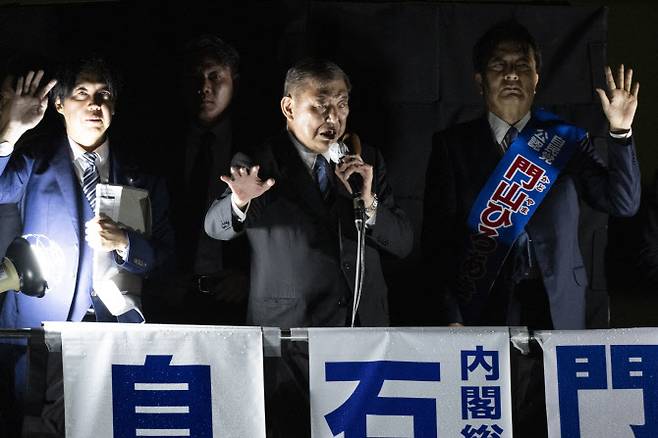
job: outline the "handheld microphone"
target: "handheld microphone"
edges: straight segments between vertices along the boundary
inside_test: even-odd
[[[359,174],[353,172],[348,179],[348,183],[352,192],[353,204],[356,229],[362,229],[365,223],[365,205],[361,198],[363,189],[363,177]],[[355,134],[346,133],[338,142],[330,145],[330,153],[332,161],[338,163],[346,155],[351,152],[360,156],[361,150],[361,145],[359,137]]]
[[[363,185],[363,179],[361,175],[357,173],[354,173],[349,176],[348,181],[350,187],[352,191],[352,196],[355,198],[361,197],[362,193]]]
[[[330,146],[330,156],[332,161],[339,164],[344,156],[351,153],[357,155],[361,155],[361,143],[358,135],[351,133],[347,133],[335,143]],[[348,182],[354,198],[360,197],[362,195],[363,187],[363,177],[357,173],[352,173],[348,179]]]

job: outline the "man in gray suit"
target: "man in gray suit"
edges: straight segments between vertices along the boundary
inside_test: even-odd
[[[355,324],[366,326],[384,326],[389,324],[386,286],[380,262],[380,250],[403,258],[412,248],[412,230],[409,220],[395,202],[381,155],[372,148],[364,147],[360,154],[349,152],[338,160],[335,143],[344,139],[349,108],[350,83],[346,74],[335,64],[328,61],[308,59],[299,62],[288,71],[281,106],[287,129],[250,155],[237,155],[233,160],[230,176],[222,176],[230,190],[210,207],[205,220],[205,229],[210,236],[220,239],[231,239],[245,232],[251,245],[251,280],[248,310],[248,324],[283,327],[342,326],[351,324],[355,277],[357,242],[351,189],[347,179],[357,173],[362,178],[361,197],[365,207],[366,223],[365,276]],[[282,358],[266,358],[265,367],[267,421],[268,437],[310,437],[308,395],[308,345],[298,342],[282,343]]]
[[[315,326],[344,326],[351,317],[357,243],[351,189],[347,181],[352,174],[359,174],[363,180],[362,197],[366,210],[365,275],[357,320],[363,326],[383,326],[389,323],[386,287],[381,268],[379,251],[384,251],[399,257],[407,255],[412,245],[412,228],[404,212],[396,205],[381,155],[373,148],[363,147],[361,154],[348,152],[334,167],[331,145],[344,138],[349,110],[350,80],[337,65],[328,61],[308,59],[298,63],[288,71],[281,107],[288,128],[248,157],[241,154],[234,157],[230,176],[222,176],[230,190],[210,207],[205,220],[205,230],[213,238],[229,240],[246,231],[252,249],[251,278],[248,318],[250,324],[286,327]]]

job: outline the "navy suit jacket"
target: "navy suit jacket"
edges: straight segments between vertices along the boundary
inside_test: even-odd
[[[356,234],[351,197],[339,181],[335,180],[336,200],[332,205],[325,204],[318,187],[287,134],[282,133],[250,157],[236,155],[232,165],[248,167],[253,163],[260,165],[259,176],[264,180],[271,177],[275,179],[275,185],[261,196],[251,201],[244,224],[233,217],[229,192],[210,207],[205,220],[205,230],[211,237],[228,240],[245,231],[251,247],[251,279],[247,321],[252,324],[283,327],[344,326],[350,317],[356,253]],[[373,191],[380,198],[375,225],[367,231],[365,254],[365,277],[358,315],[362,326],[384,326],[389,324],[387,292],[380,261],[380,250],[399,257],[407,255],[411,249],[413,238],[411,225],[405,213],[396,205],[391,188],[387,182],[384,162],[380,154],[371,148],[364,146],[361,157],[374,168]]]
[[[554,329],[585,329],[585,293],[587,278],[578,240],[578,229],[581,198],[595,209],[617,216],[629,216],[635,214],[640,204],[640,173],[632,139],[618,140],[608,137],[608,165],[604,163],[589,140],[576,152],[526,226],[526,231],[532,240],[543,282],[548,296]],[[430,269],[440,273],[442,308],[446,322],[460,322],[476,326],[480,320],[463,321],[459,302],[455,289],[456,274],[464,251],[464,243],[468,232],[466,222],[474,201],[503,155],[494,140],[486,116],[472,121],[456,125],[434,136],[432,152],[427,173],[424,207],[423,250]],[[517,323],[512,315],[507,315],[508,325]]]
[[[0,327],[39,327],[42,321],[81,321],[91,304],[92,274],[92,251],[85,240],[85,223],[94,217],[74,171],[69,152],[70,147],[66,136],[61,136],[55,144],[39,144],[0,158],[0,203],[20,203],[23,235],[30,235],[57,248],[58,252],[50,253],[48,262],[54,263],[57,268],[54,277],[48,278],[49,288],[43,298],[30,297],[16,292],[9,292],[0,314]],[[132,185],[149,191],[152,208],[152,234],[150,238],[129,230],[130,249],[126,260],[114,259],[120,269],[139,274],[145,274],[152,270],[170,254],[173,246],[173,234],[167,220],[167,196],[164,182],[157,178],[126,171],[114,153],[110,155],[110,183]],[[106,309],[97,309],[97,315],[109,315]],[[97,299],[94,306],[100,305]]]

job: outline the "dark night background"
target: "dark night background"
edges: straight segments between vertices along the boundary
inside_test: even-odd
[[[51,2],[0,2],[0,67],[3,72],[21,73],[32,67],[51,71],[59,58],[74,52],[100,52],[123,74],[124,84],[111,130],[120,143],[155,172],[162,171],[163,156],[180,153],[171,140],[182,123],[179,53],[184,42],[197,35],[212,32],[235,46],[241,55],[241,77],[233,113],[234,129],[243,146],[254,146],[285,126],[278,107],[285,71],[297,59],[310,54],[332,59],[344,68],[354,82],[349,128],[383,152],[398,201],[412,219],[419,243],[425,170],[432,133],[455,122],[477,117],[484,109],[472,79],[471,46],[483,31],[500,20],[515,17],[533,33],[545,53],[536,102],[589,129],[595,135],[604,135],[607,126],[593,87],[603,85],[603,66],[622,62],[636,69],[635,77],[641,82],[640,105],[634,126],[646,197],[652,196],[653,177],[658,163],[655,141],[658,53],[658,9],[648,3],[554,2],[334,2],[301,0],[200,2],[163,1]],[[593,327],[605,320],[607,290],[611,296],[612,326],[658,325],[657,300],[658,285],[650,285],[633,265],[640,214],[632,219],[613,220],[583,207],[581,245],[590,275],[590,320]],[[433,291],[423,283],[441,281],[419,270],[419,255],[417,250],[406,261],[387,261],[393,323],[400,325],[432,324]],[[58,126],[57,116],[51,109],[38,131],[45,132]],[[608,278],[603,274],[607,254]]]

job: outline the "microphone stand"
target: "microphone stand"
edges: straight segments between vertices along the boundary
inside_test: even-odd
[[[353,175],[350,179],[349,183],[352,190],[355,226],[357,231],[357,247],[354,292],[352,307],[351,327],[354,327],[362,293],[365,270],[365,225],[366,219],[365,206],[361,196],[363,181],[359,181],[361,175]],[[341,146],[338,154],[341,157],[351,150],[355,155],[360,155],[362,150],[359,136],[353,133],[343,135],[342,140],[337,143]],[[346,141],[352,146],[347,148]]]
[[[365,222],[366,218],[364,201],[361,198],[361,193],[355,192],[353,195],[353,202],[355,219],[354,219],[357,232],[357,247],[356,262],[353,303],[352,310],[351,327],[354,327],[362,292],[365,270]]]

